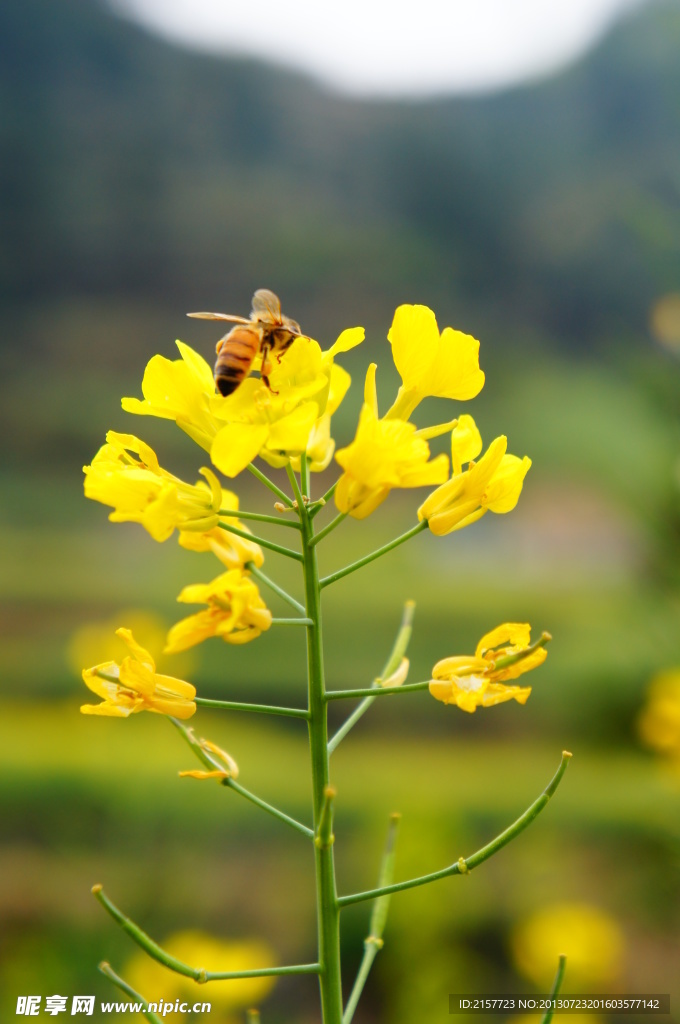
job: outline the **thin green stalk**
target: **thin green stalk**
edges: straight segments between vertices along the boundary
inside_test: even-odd
[[[218,526],[226,531],[264,547],[298,561],[302,561],[302,556],[300,553],[271,541],[248,533],[225,523],[219,522]]]
[[[286,466],[286,471],[296,499],[298,511],[299,515],[305,507],[305,503],[303,498],[303,494],[294,471],[288,462]]]
[[[234,518],[264,522],[299,530],[300,528],[299,522],[292,520],[288,520],[271,515],[265,514],[246,512],[240,510],[236,512],[225,509],[221,509],[218,514]]]
[[[246,567],[252,575],[278,595],[292,607],[299,611],[303,616],[305,613],[305,609],[303,605],[285,591],[285,590],[272,580],[264,573],[252,562],[247,562]]]
[[[383,687],[377,686],[351,690],[347,690],[327,691],[325,696],[327,701],[337,700],[346,698],[351,699],[368,697],[375,698],[395,694],[408,693],[425,690],[429,687],[431,681],[427,680],[399,686]]]
[[[550,995],[551,1000],[555,999],[560,991],[565,971],[567,959],[565,955],[560,955],[558,959],[558,966],[553,983]],[[550,1006],[541,1020],[541,1024],[550,1024],[554,1013],[554,1007]]]
[[[317,534],[314,536],[312,543],[316,545],[344,521],[348,514],[348,513],[341,512],[332,519],[330,523]]]
[[[225,778],[222,783],[224,786],[234,790],[252,803],[279,820],[287,824],[297,831],[311,838],[314,838],[314,831],[286,814],[267,802],[256,796],[232,778]]]
[[[311,501],[311,485],[310,468],[307,453],[303,452],[300,459],[300,483],[303,496],[307,497],[309,503]]]
[[[321,604],[316,548],[313,544],[314,532],[312,522],[303,504],[301,511],[306,612],[312,623],[307,629],[308,692],[310,756],[312,771],[313,806],[315,835],[322,838],[320,842],[315,842],[315,864],[317,899],[317,923],[319,958],[322,968],[319,978],[323,1024],[342,1024],[342,997],[340,955],[339,912],[335,877],[334,848],[332,841],[324,841],[329,813],[329,762],[327,749],[328,735],[322,639]]]
[[[275,494],[289,507],[293,508],[293,502],[288,495],[275,484],[261,471],[251,462],[247,468],[253,475],[271,491]]]
[[[404,606],[400,627],[392,649],[379,679],[375,681],[371,689],[378,688],[379,681],[389,677],[396,671],[405,655],[411,636],[415,602],[407,601]],[[337,731],[328,743],[328,752],[330,756],[344,738],[374,702],[376,695],[371,694],[366,696],[354,711]]]
[[[342,907],[420,886],[447,877],[458,874],[466,874],[493,855],[518,835],[533,821],[546,805],[556,790],[565,772],[571,753],[564,750],[561,763],[553,778],[539,798],[508,828],[488,844],[466,859],[462,857],[455,863],[443,869],[400,883],[338,898],[338,905]]]
[[[408,531],[387,544],[355,562],[321,579],[319,585],[321,589],[352,573],[392,550],[427,528],[427,521],[423,520]]]
[[[131,998],[134,1002],[142,1004],[143,1008],[142,1013],[146,1020],[153,1024],[162,1024],[161,1018],[157,1014],[150,1010],[148,1001],[119,976],[114,971],[108,962],[102,961],[98,966],[98,970],[123,992]]]
[[[298,617],[296,618],[272,618],[271,623],[273,625],[299,625],[308,626],[313,624],[311,619]]]
[[[197,697],[193,699],[197,705],[201,706],[218,708],[224,710],[242,711],[256,713],[267,714],[298,718],[307,720],[310,715],[306,709],[302,709],[283,707],[275,705],[269,705],[245,703],[232,701],[224,701]]]
[[[239,972],[206,972],[206,981],[234,980],[246,978],[269,977],[293,975],[320,974],[321,966],[318,962],[309,964],[303,964],[269,968],[247,970]]]
[[[351,1024],[358,1003],[374,961],[383,944],[383,934],[386,922],[390,899],[389,895],[376,899],[371,915],[368,935],[364,941],[364,955],[350,996],[343,1015],[342,1024]],[[390,884],[394,875],[395,845],[401,814],[395,813],[391,817],[387,840],[381,863],[378,884],[380,888]]]

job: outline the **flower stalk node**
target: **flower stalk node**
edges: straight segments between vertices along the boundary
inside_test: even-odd
[[[464,857],[461,856],[457,861],[458,869],[460,874],[465,874],[469,873],[468,867]]]

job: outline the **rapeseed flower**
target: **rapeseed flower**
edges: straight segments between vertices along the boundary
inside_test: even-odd
[[[432,696],[446,704],[454,703],[462,710],[473,713],[478,706],[488,707],[513,699],[524,705],[531,692],[531,687],[509,686],[503,684],[508,680],[514,679],[545,662],[547,652],[544,646],[530,645],[530,624],[505,623],[484,635],[479,642],[474,655],[453,656],[441,660],[434,665],[429,689]],[[544,644],[550,637],[545,633],[542,639]]]
[[[404,304],[397,308],[388,336],[395,365],[403,381],[395,401],[386,418],[408,419],[419,403],[428,396],[463,400],[474,398],[484,386],[485,376],[479,365],[479,342],[474,337],[448,327],[440,334],[434,312],[425,306]]]
[[[516,964],[521,973],[539,986],[545,986],[553,976],[559,956],[566,955],[568,975],[572,984],[587,989],[612,982],[620,974],[624,951],[624,939],[618,923],[603,909],[584,903],[565,903],[547,906],[537,911],[515,929],[510,941]]]
[[[441,536],[474,523],[489,511],[505,514],[516,507],[526,474],[531,466],[529,457],[520,458],[507,454],[507,438],[503,435],[492,441],[483,457],[477,463],[470,461],[466,470],[462,471],[462,462],[481,450],[481,441],[471,416],[467,416],[457,435],[455,428],[452,434],[452,452],[453,476],[431,493],[418,510],[418,519],[427,521],[430,531],[436,535]]]
[[[99,705],[82,705],[80,711],[85,714],[115,717],[124,717],[143,711],[150,711],[183,719],[191,717],[196,711],[194,700],[196,693],[195,687],[189,683],[173,677],[157,674],[154,660],[147,650],[137,643],[129,629],[119,628],[115,633],[129,648],[131,655],[123,659],[120,665],[113,661],[105,662],[83,671],[83,680],[90,690],[103,699]]]
[[[221,748],[210,741],[203,738],[197,741],[207,764],[212,764],[214,768],[207,770],[185,770],[178,773],[180,777],[189,777],[201,780],[212,779],[223,781],[228,778],[237,779],[239,774],[239,768],[234,758]],[[192,735],[194,730],[189,730]]]
[[[139,522],[155,540],[162,542],[170,537],[175,528],[208,531],[216,527],[223,497],[221,487],[214,473],[208,469],[201,470],[207,481],[189,485],[161,468],[154,450],[134,436],[108,431],[107,442],[97,453],[89,466],[84,467],[85,478],[84,487],[86,497],[111,506],[115,509],[108,517],[112,522]]]
[[[413,424],[400,419],[379,418],[375,381],[376,364],[371,364],[367,373],[365,385],[365,401],[361,411],[355,439],[350,445],[336,453],[336,460],[344,471],[338,482],[335,492],[335,503],[339,510],[357,519],[366,518],[386,499],[391,489],[425,486],[442,482],[448,477],[448,456],[440,455],[431,460],[428,439],[451,429],[451,423],[419,431]]]
[[[652,680],[650,684],[647,703],[640,716],[638,723],[639,732],[646,745],[680,765],[680,669],[672,669],[658,673]]]
[[[272,616],[261,597],[257,587],[247,574],[238,569],[232,569],[206,584],[196,584],[185,587],[176,600],[182,602],[196,604],[207,604],[207,608],[176,623],[169,631],[165,653],[175,653],[194,646],[211,637],[221,637],[226,643],[241,644],[254,639],[271,626]]]

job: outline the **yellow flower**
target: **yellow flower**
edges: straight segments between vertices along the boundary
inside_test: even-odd
[[[524,705],[531,691],[531,687],[507,686],[502,684],[507,680],[514,679],[543,663],[548,655],[545,647],[530,648],[530,624],[505,623],[483,636],[477,646],[474,656],[456,656],[443,659],[435,664],[429,688],[431,695],[446,704],[454,703],[462,710],[473,713],[478,706],[488,707],[513,699]]]
[[[165,653],[174,653],[187,649],[213,636],[220,637],[227,643],[240,644],[248,642],[270,628],[272,617],[260,595],[257,587],[247,574],[238,569],[232,569],[207,584],[196,584],[185,587],[177,598],[181,602],[208,605],[206,609],[176,623],[169,632]]]
[[[131,651],[131,656],[124,658],[120,665],[113,661],[105,662],[83,671],[83,680],[90,690],[103,699],[103,703],[96,705],[83,705],[80,710],[83,714],[123,717],[146,710],[183,719],[191,717],[197,711],[193,699],[196,693],[195,687],[188,682],[156,673],[154,658],[135,641],[131,631],[122,627],[115,631]]]
[[[395,364],[403,382],[393,406],[387,414],[387,418],[408,419],[421,400],[429,396],[463,400],[474,398],[483,388],[485,377],[478,363],[479,343],[474,337],[448,327],[440,335],[435,315],[428,307],[420,305],[402,305],[397,308],[388,336]]]
[[[567,976],[572,987],[582,986],[586,989],[613,981],[620,973],[624,949],[624,940],[617,922],[608,914],[599,908],[583,903],[560,903],[540,909],[516,928],[511,938],[511,944],[516,964],[521,973],[540,986],[547,985],[555,972],[559,955],[567,955]]]
[[[430,451],[427,439],[449,430],[451,423],[418,431],[413,424],[400,419],[379,419],[375,383],[376,364],[371,364],[367,373],[365,387],[365,402],[362,408],[354,441],[336,454],[336,460],[344,470],[335,490],[335,502],[339,510],[358,519],[366,518],[385,500],[391,489],[425,486],[444,481],[448,474],[448,457],[442,454],[429,461]]]
[[[157,542],[166,540],[176,528],[209,531],[217,525],[222,499],[221,487],[215,475],[208,469],[201,470],[207,481],[189,485],[162,469],[153,450],[135,436],[108,431],[106,444],[97,452],[90,466],[84,467],[85,478],[84,487],[86,497],[114,507],[109,519],[114,522],[139,522]]]
[[[197,1002],[207,1002],[212,1004],[213,1013],[238,1010],[258,1004],[269,994],[275,983],[276,978],[264,977],[240,979],[203,985],[166,968],[140,950],[133,955],[122,973],[128,982],[150,1002],[158,1002],[162,999],[173,1005],[177,999],[191,1007]],[[268,968],[276,964],[274,953],[263,941],[249,939],[228,941],[197,931],[189,930],[170,935],[162,943],[162,947],[173,956],[194,967],[203,968],[208,971],[242,971]],[[184,1014],[172,1012],[172,1019],[184,1019]],[[240,1013],[237,1018],[218,1018],[222,1021],[242,1020]]]
[[[242,567],[251,560],[258,568],[264,564],[264,557],[261,547],[254,541],[243,538],[217,526],[205,532],[193,530],[179,530],[179,544],[186,549],[199,552],[210,551],[229,569]],[[239,499],[233,492],[222,490],[221,512],[233,511],[237,513],[239,506]],[[237,528],[250,534],[249,528],[236,517],[228,516],[220,516],[220,522]]]
[[[176,341],[182,359],[170,360],[160,355],[153,356],[146,366],[142,383],[143,401],[135,398],[122,398],[122,407],[125,411],[140,415],[148,415],[172,420],[208,452],[220,425],[210,411],[209,400],[215,392],[213,370],[202,357],[186,344]]]
[[[208,779],[217,779],[221,781],[228,778],[237,779],[239,774],[239,769],[235,760],[225,751],[207,739],[201,739],[197,742],[204,754],[206,761],[214,765],[213,770],[187,770],[178,772],[180,777],[189,777],[201,780]],[[188,731],[193,737],[193,730]]]
[[[478,463],[471,462],[466,470],[462,472],[462,461],[470,456],[470,451],[481,450],[477,445],[478,433],[471,417],[460,417],[466,421],[457,437],[453,431],[452,448],[453,476],[431,494],[417,511],[420,521],[426,519],[432,533],[441,536],[474,523],[489,511],[505,514],[515,508],[521,492],[524,479],[532,462],[526,455],[523,459],[506,454],[507,438],[503,435],[494,440]]]
[[[641,714],[638,724],[640,734],[646,745],[660,753],[680,760],[680,669],[671,669],[657,674],[650,684],[647,704]]]
[[[271,465],[279,468],[292,459],[298,463],[302,452],[310,452],[314,469],[323,469],[331,460],[334,445],[330,437],[330,416],[337,409],[349,386],[350,376],[333,362],[336,353],[350,349],[364,340],[363,328],[355,328],[343,332],[328,352],[323,352],[317,342],[307,337],[298,338],[279,359],[275,357],[269,378],[270,388],[257,378],[248,378],[229,397],[215,396],[210,400],[210,407],[215,416],[224,423],[215,438],[211,450],[212,461],[226,476],[235,477],[258,455]]]

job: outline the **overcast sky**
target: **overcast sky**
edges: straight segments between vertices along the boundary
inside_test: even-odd
[[[111,0],[117,6],[168,37],[213,52],[246,52],[285,64],[297,66],[334,87],[360,95],[399,95],[488,90],[540,76],[573,60],[601,37],[617,16],[646,0]]]

